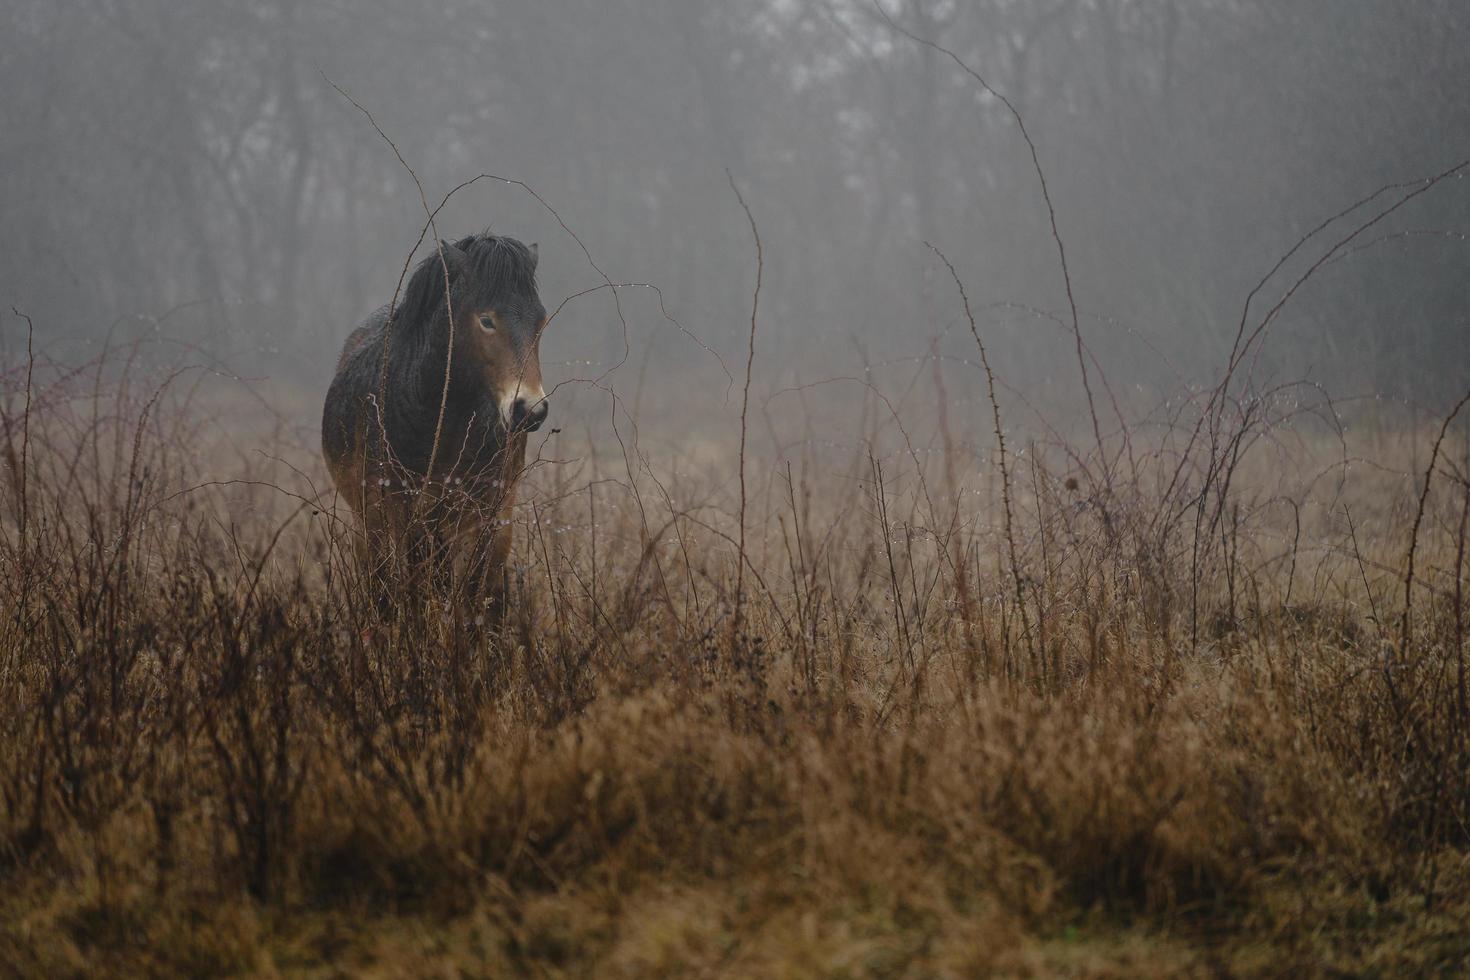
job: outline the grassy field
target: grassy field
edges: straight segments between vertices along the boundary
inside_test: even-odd
[[[633,451],[591,464],[547,442],[521,496],[512,616],[491,634],[455,596],[413,595],[381,618],[310,447],[264,430],[233,461],[222,456],[194,374],[169,375],[117,357],[75,368],[11,361],[5,372],[0,540],[0,973],[10,975],[1041,976],[1457,975],[1470,966],[1470,737],[1466,713],[1467,433],[1465,416],[1349,437],[1283,400],[1183,399],[1165,425],[1100,425],[1103,444],[1014,444],[979,461],[891,426],[842,458],[775,459],[753,445],[742,493],[733,441],[707,471],[676,470]]]

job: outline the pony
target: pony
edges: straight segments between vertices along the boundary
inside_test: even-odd
[[[408,572],[408,583],[430,581],[487,608],[492,620],[502,616],[507,588],[506,565],[512,541],[512,508],[525,461],[527,435],[543,425],[550,411],[539,366],[539,343],[548,318],[536,285],[538,247],[488,232],[441,244],[412,271],[397,307],[390,303],[368,316],[347,338],[325,398],[321,431],[323,454],[334,485],[361,525],[361,545],[380,588],[380,606],[389,600],[397,572]]]

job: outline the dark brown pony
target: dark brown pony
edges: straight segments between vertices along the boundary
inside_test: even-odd
[[[503,610],[516,485],[524,468],[526,434],[539,428],[550,409],[541,382],[538,346],[547,315],[536,288],[537,247],[487,233],[444,244],[414,269],[397,307],[385,306],[368,317],[347,339],[325,402],[322,424],[322,449],[335,486],[362,523],[364,548],[386,603],[395,587],[432,581],[447,594],[478,604],[487,601],[494,617]]]

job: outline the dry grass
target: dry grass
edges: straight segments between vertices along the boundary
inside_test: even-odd
[[[1012,454],[1004,503],[950,454],[882,453],[876,436],[842,468],[752,465],[747,569],[737,574],[736,506],[724,472],[670,479],[635,460],[611,476],[548,463],[533,473],[519,537],[516,615],[492,636],[440,595],[415,598],[384,622],[362,583],[346,526],[301,471],[266,455],[242,455],[231,483],[204,485],[204,425],[190,374],[164,378],[116,357],[75,371],[13,363],[6,376],[0,653],[0,971],[24,975],[276,973],[815,976],[1449,974],[1470,966],[1470,779],[1464,694],[1467,465],[1461,418],[1429,461],[1434,432],[1402,432],[1386,468],[1311,466],[1313,437],[1294,443],[1288,411],[1265,404],[1217,419],[1194,403],[1208,438],[1190,442],[1187,413],[1147,446],[1143,428],[1103,437],[1111,462],[1057,443]],[[1416,572],[1404,586],[1414,528]]]

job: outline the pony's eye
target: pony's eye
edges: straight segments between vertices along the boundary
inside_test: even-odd
[[[479,317],[479,323],[482,328],[488,331],[493,331],[495,328],[495,323],[492,316],[488,314],[484,314]]]

